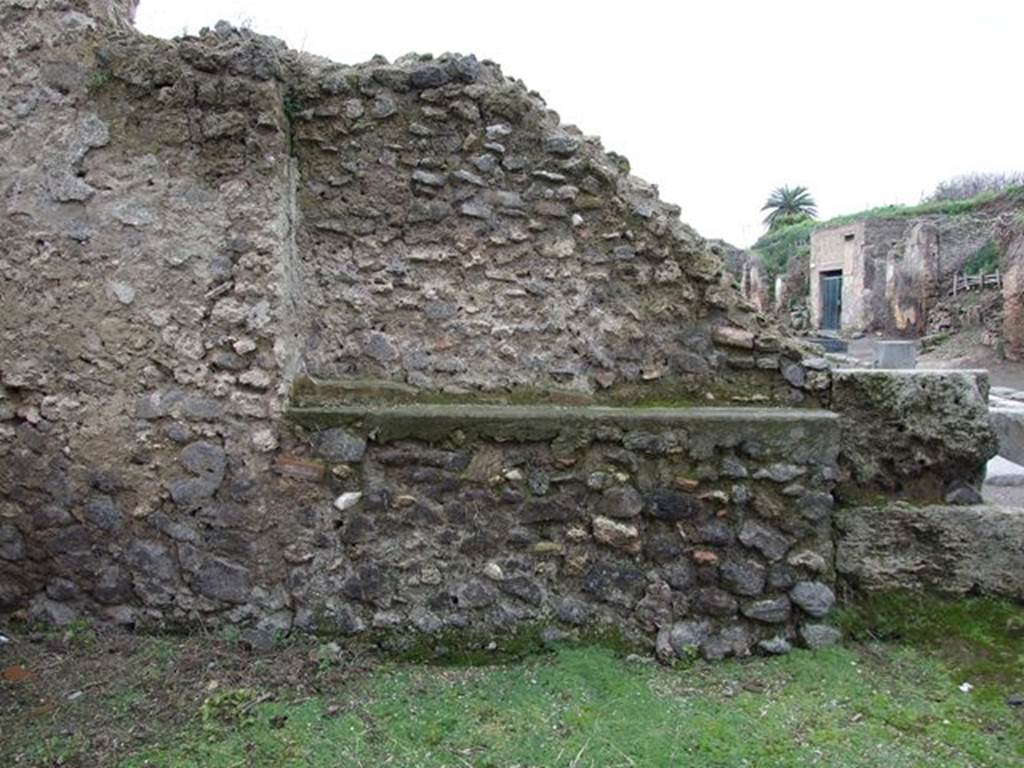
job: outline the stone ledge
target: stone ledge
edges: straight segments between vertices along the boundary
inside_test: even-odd
[[[798,408],[820,409],[821,403],[817,397],[781,397],[772,387],[773,370],[746,370],[753,377],[742,384],[730,379],[701,382],[672,377],[649,381],[621,382],[609,388],[592,391],[526,383],[510,384],[489,389],[464,388],[457,386],[435,389],[422,388],[386,379],[362,378],[324,379],[306,375],[298,377],[291,383],[290,400],[293,407],[306,408],[360,404],[371,405],[548,406],[582,407],[599,406],[618,408]],[[791,375],[788,380],[791,386],[820,391],[828,387],[820,367],[806,370],[790,360],[784,365]]]
[[[312,430],[343,426],[358,426],[374,435],[379,442],[403,439],[420,439],[432,441],[449,437],[458,431],[492,439],[536,441],[552,439],[567,431],[605,428],[657,430],[683,429],[732,433],[740,438],[782,436],[799,439],[812,433],[838,436],[838,416],[830,411],[800,409],[706,407],[682,408],[645,408],[479,405],[347,405],[313,408],[293,408],[286,411],[286,417],[295,424]],[[801,434],[789,434],[795,427]]]

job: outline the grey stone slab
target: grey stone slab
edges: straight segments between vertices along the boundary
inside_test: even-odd
[[[916,342],[910,341],[877,341],[874,345],[874,366],[879,369],[914,369],[916,365]]]
[[[949,595],[982,594],[1024,600],[1024,509],[986,505],[966,506],[937,505],[920,507],[894,502],[886,506],[850,508],[835,511],[834,520],[837,533],[836,570],[854,589],[867,592],[898,590],[925,591]]]
[[[1024,486],[1024,467],[1001,456],[996,456],[988,462],[985,485],[1008,486]]]

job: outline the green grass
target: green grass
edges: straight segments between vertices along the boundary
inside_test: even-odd
[[[880,598],[839,614],[841,625],[859,642],[840,648],[670,670],[596,646],[569,648],[512,665],[454,669],[388,663],[344,690],[290,701],[269,701],[250,707],[256,691],[224,692],[209,697],[192,723],[123,763],[125,767],[160,766],[408,766],[697,766],[779,768],[797,766],[942,768],[1024,765],[1024,713],[1006,706],[1006,695],[1024,684],[1020,607],[988,600],[946,603],[896,596]],[[228,702],[229,717],[210,716]],[[969,693],[959,690],[964,681],[975,686]]]
[[[846,636],[854,640],[898,642],[939,655],[950,674],[972,682],[979,697],[1002,701],[1001,691],[1017,685],[1024,694],[1024,609],[1006,602],[987,599],[939,601],[911,594],[891,594],[876,597],[853,608],[841,610],[836,620]]]
[[[883,661],[842,648],[746,664],[726,664],[678,672],[626,661],[603,649],[564,650],[552,658],[450,678],[420,667],[391,668],[376,674],[366,699],[333,717],[325,717],[327,699],[317,697],[294,703],[267,703],[256,708],[251,722],[204,723],[126,762],[125,766],[370,766],[643,765],[762,766],[825,765],[862,766],[1002,766],[1024,759],[1019,720],[1006,708],[957,690],[958,682],[939,660],[909,649],[897,651]]]
[[[670,669],[605,644],[561,646],[504,664],[465,666],[415,664],[300,637],[269,653],[247,656],[228,640],[217,637],[100,637],[100,642],[84,644],[52,638],[39,646],[16,639],[17,655],[8,659],[41,672],[35,680],[0,690],[0,744],[11,765],[120,766],[124,768],[386,766],[417,768],[512,766],[705,766],[716,768],[818,766],[917,768],[999,768],[1024,764],[1024,708],[1008,706],[1007,696],[1024,692],[1024,607],[994,600],[942,601],[890,594],[841,609],[834,618],[850,640],[842,647],[711,664],[700,661]]]
[[[55,735],[47,735],[37,740],[23,753],[19,756],[24,764],[34,766],[62,766],[67,764],[88,747],[79,736],[73,734],[67,735]]]

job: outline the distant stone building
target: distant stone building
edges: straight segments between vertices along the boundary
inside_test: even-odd
[[[880,315],[884,317],[885,277],[885,257],[902,236],[904,222],[868,219],[814,231],[811,236],[809,301],[812,327],[825,330],[867,330],[877,324]]]
[[[995,241],[1017,211],[1011,201],[965,214],[951,215],[936,214],[897,219],[869,218],[820,229],[812,233],[810,244],[808,296],[812,328],[847,332],[872,331],[917,335],[927,332],[929,313],[948,291],[953,274],[963,270],[973,256],[988,243]]]

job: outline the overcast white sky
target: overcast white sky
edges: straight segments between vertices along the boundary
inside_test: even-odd
[[[940,180],[964,172],[1024,170],[1024,2],[1017,0],[772,0],[581,2],[561,0],[512,0],[506,3],[457,0],[362,2],[299,0],[141,0],[136,25],[144,32],[169,38],[225,19],[286,40],[291,46],[348,63],[363,62],[378,52],[391,59],[411,51],[471,53],[500,62],[504,71],[541,93],[564,121],[603,138],[605,147],[629,157],[635,174],[659,185],[663,198],[682,206],[682,217],[704,235],[748,246],[762,233],[760,206],[773,187],[801,183],[812,190],[823,218],[886,203],[915,203]]]

